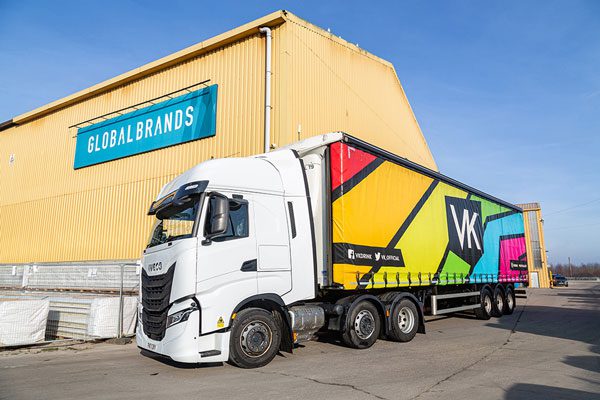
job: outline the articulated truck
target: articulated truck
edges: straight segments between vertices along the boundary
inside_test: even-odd
[[[515,308],[515,285],[528,280],[522,209],[344,133],[332,133],[313,137],[275,151],[251,157],[210,160],[195,166],[166,185],[148,210],[156,220],[147,248],[143,253],[137,343],[140,348],[182,363],[229,362],[243,368],[261,367],[270,362],[279,351],[292,352],[296,345],[326,331],[338,336],[345,345],[358,349],[369,348],[379,339],[408,343],[418,332],[425,333],[424,316],[460,312],[473,312],[480,320],[512,313]]]

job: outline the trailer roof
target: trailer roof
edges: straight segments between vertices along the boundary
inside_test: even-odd
[[[280,150],[292,149],[302,155],[322,146],[328,145],[335,142],[342,141],[350,145],[375,154],[383,158],[401,165],[405,167],[424,174],[433,178],[445,182],[479,196],[495,202],[508,208],[521,212],[524,211],[518,206],[510,203],[465,184],[440,173],[425,167],[366,142],[351,135],[341,132],[334,132],[323,135],[312,137],[285,147]]]

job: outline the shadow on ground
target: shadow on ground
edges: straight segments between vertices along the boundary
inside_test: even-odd
[[[315,337],[317,342],[332,344],[333,345],[343,347],[347,347],[341,340],[341,335],[337,332],[324,331],[322,332],[318,332]]]
[[[165,356],[162,356],[142,349],[140,352],[141,355],[148,357],[161,363],[170,366],[182,369],[195,369],[208,368],[220,366],[224,366],[222,362],[214,363],[181,363],[173,360]]]
[[[590,356],[567,356],[562,360],[566,364],[578,368],[594,372],[600,373],[600,356],[596,355]],[[599,384],[600,387],[600,381]]]
[[[542,385],[520,383],[514,385],[507,390],[504,397],[505,400],[546,400],[550,399],[581,400],[600,400],[600,393],[596,392],[596,393],[572,389]]]
[[[593,345],[597,345],[600,341],[600,311],[588,309],[569,309],[557,307],[541,306],[530,306],[528,305],[524,314],[516,328],[516,332],[524,332],[544,336],[579,341]],[[500,329],[512,330],[514,326],[514,321],[501,319],[498,319],[493,322],[485,325]]]
[[[570,366],[593,372],[600,372],[600,322],[600,296],[596,293],[578,293],[571,290],[551,294],[567,300],[568,307],[558,307],[527,305],[517,325],[512,321],[500,319],[487,324],[487,326],[506,330],[526,333],[555,338],[578,341],[589,345],[590,355],[567,355],[563,358],[562,362]],[[566,393],[564,398],[571,398]],[[583,399],[588,397],[574,397]]]

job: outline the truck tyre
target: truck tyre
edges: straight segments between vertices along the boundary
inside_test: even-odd
[[[406,298],[399,300],[393,308],[391,314],[391,329],[388,336],[390,340],[400,342],[410,342],[415,336],[419,326],[419,314],[416,306],[413,302]]]
[[[344,330],[342,334],[342,340],[347,346],[358,349],[365,349],[371,347],[376,341],[379,336],[381,325],[381,320],[377,308],[369,301],[363,300],[357,304],[347,317]]]
[[[491,291],[487,288],[481,289],[480,300],[480,307],[475,309],[475,314],[477,319],[484,320],[488,320],[491,318],[492,306],[493,300]]]
[[[263,309],[257,308],[248,308],[239,312],[233,322],[231,330],[230,347],[230,362],[235,365],[242,368],[256,368],[264,366],[270,362],[275,356],[279,350],[281,339],[281,328],[272,313]]]
[[[498,318],[502,316],[506,301],[505,300],[505,296],[504,291],[501,285],[497,285],[494,289],[492,308],[491,316]]]
[[[503,312],[504,315],[510,315],[513,313],[516,306],[516,298],[513,290],[511,287],[507,287],[505,297],[505,304]]]

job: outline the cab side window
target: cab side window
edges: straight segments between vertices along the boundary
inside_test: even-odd
[[[247,237],[249,236],[248,202],[244,200],[232,199],[229,202],[229,218],[227,230],[223,235],[213,238],[213,240],[217,242]]]

